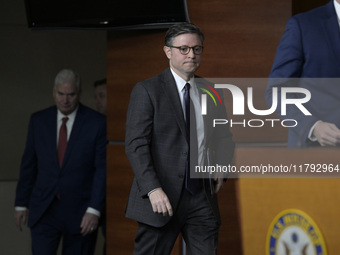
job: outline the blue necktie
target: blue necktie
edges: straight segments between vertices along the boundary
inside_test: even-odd
[[[200,180],[197,178],[190,178],[190,170],[194,171],[196,165],[198,165],[198,145],[197,138],[196,121],[194,107],[192,102],[190,99],[190,94],[189,90],[190,88],[190,84],[186,82],[184,95],[185,107],[186,123],[187,133],[190,140],[190,144],[186,168],[186,177],[185,188],[193,195],[199,191],[200,187]],[[190,107],[192,107],[192,112],[190,115]],[[191,128],[190,126],[191,123]]]

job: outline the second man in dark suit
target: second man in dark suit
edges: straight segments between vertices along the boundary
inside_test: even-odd
[[[22,230],[22,224],[27,221],[31,230],[33,255],[39,255],[56,254],[61,237],[63,241],[63,254],[84,255],[90,255],[94,254],[98,221],[104,209],[105,194],[106,152],[106,120],[104,116],[79,103],[81,88],[80,76],[71,70],[63,69],[56,75],[53,95],[56,105],[35,113],[31,116],[25,150],[22,159],[20,175],[17,187],[15,203],[15,221],[18,228]]]

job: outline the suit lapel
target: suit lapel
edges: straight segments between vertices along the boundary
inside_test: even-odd
[[[326,37],[328,44],[329,42],[329,47],[333,52],[335,56],[339,69],[340,69],[340,35],[338,19],[335,10],[333,1],[331,1],[326,7],[326,16],[324,24],[325,31],[324,29],[325,35],[325,39]]]
[[[54,163],[59,166],[58,160],[57,145],[57,108],[55,107],[53,107],[50,113],[49,111],[46,117],[46,122],[49,127],[47,130],[46,139],[46,141],[49,141],[49,143],[46,147],[46,149],[50,149],[51,151],[51,155],[55,155],[54,158]]]
[[[186,133],[186,127],[184,115],[183,110],[175,81],[171,73],[170,69],[170,67],[163,72],[164,81],[162,85],[165,92],[168,97],[168,99],[170,102],[170,104],[173,109],[175,113],[176,120],[182,133],[187,139],[188,142],[189,140],[188,136]]]
[[[204,143],[206,146],[206,141],[208,141],[210,136],[212,133],[213,129],[208,127],[211,127],[213,122],[214,116],[215,106],[213,103],[213,101],[208,98],[207,103],[207,109],[210,109],[210,113],[209,111],[206,115],[202,115],[203,119],[204,127],[204,134],[205,132],[204,139]],[[204,87],[201,83],[196,80],[196,84],[198,91],[199,96],[201,99],[201,97],[204,92],[200,89],[198,88],[203,87]],[[201,77],[196,77],[199,78]]]

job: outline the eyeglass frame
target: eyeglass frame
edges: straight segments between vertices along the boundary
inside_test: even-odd
[[[192,49],[192,52],[193,50],[194,55],[201,55],[203,51],[204,47],[200,45],[198,45],[191,47],[185,45],[181,46],[166,46],[170,48],[175,48],[179,50],[179,52],[183,55],[188,55]],[[199,47],[201,48],[201,52],[199,53],[195,53],[194,48],[197,48],[195,47]],[[181,48],[187,48],[190,50],[186,53],[182,53],[181,51]]]

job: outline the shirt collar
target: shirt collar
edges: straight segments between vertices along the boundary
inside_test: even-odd
[[[73,122],[76,116],[77,111],[79,107],[79,105],[72,113],[66,116],[58,110],[57,117],[58,122],[62,120],[62,118],[67,117],[69,118],[69,122]]]
[[[195,84],[194,77],[191,78],[188,82],[186,81],[170,68],[171,71],[175,80],[177,88],[178,88],[178,91],[182,91],[184,88],[186,84],[186,83],[190,83],[191,84],[191,88],[192,88],[196,87],[193,85]]]

